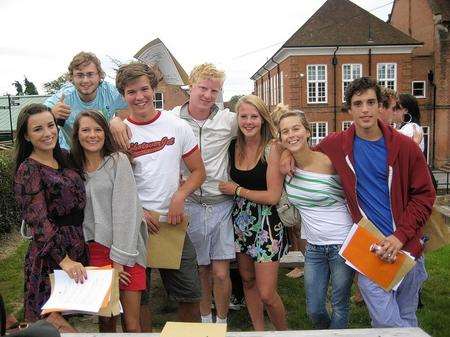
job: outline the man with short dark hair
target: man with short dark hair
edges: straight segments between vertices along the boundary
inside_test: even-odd
[[[381,91],[375,80],[365,77],[353,81],[346,92],[346,100],[349,104],[349,112],[353,117],[354,123],[346,131],[329,135],[318,145],[318,149],[328,155],[340,177],[346,195],[348,206],[354,222],[358,223],[362,217],[369,218],[386,237],[379,244],[380,248],[376,253],[384,262],[393,262],[400,249],[407,251],[416,259],[416,265],[405,277],[396,291],[387,292],[363,275],[359,275],[358,284],[371,316],[373,327],[413,327],[419,325],[415,314],[417,307],[419,289],[427,277],[424,267],[422,254],[423,248],[422,235],[424,226],[431,212],[435,197],[435,193],[423,154],[413,140],[397,132],[393,128],[378,120],[380,116]]]
[[[62,148],[70,149],[73,123],[80,112],[89,109],[99,110],[108,121],[121,111],[128,108],[122,97],[113,84],[104,81],[105,73],[102,68],[100,61],[93,53],[85,52],[79,52],[72,60],[68,68],[68,77],[70,82],[65,85],[56,93],[47,99],[44,104],[50,108],[58,121],[60,126],[59,141]]]

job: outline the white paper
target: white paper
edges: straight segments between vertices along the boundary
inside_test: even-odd
[[[99,311],[108,291],[112,284],[113,274],[113,269],[102,269],[98,270],[86,270],[87,274],[87,279],[83,284],[77,283],[68,276],[67,273],[61,270],[54,270],[55,279],[54,288],[49,299],[41,309],[59,309],[59,311],[74,311],[93,312],[95,313]]]

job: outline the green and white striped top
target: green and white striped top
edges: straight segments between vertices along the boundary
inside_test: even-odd
[[[306,171],[296,168],[293,177],[286,177],[285,184],[285,188],[290,202],[298,209],[301,214],[302,220],[302,238],[313,244],[321,245],[326,244],[341,244],[347,235],[353,223],[349,214],[345,200],[345,196],[341,184],[340,179],[338,175],[331,175]]]

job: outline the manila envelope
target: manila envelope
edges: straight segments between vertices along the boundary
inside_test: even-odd
[[[205,323],[193,323],[171,322],[167,322],[164,327],[159,337],[225,337],[227,324]]]
[[[150,211],[154,218],[159,219],[159,233],[155,235],[150,233],[147,246],[147,261],[150,268],[176,269],[180,269],[182,251],[183,249],[188,223],[187,217],[185,215],[183,220],[180,224],[172,225],[161,219],[166,220],[164,216],[154,211]]]

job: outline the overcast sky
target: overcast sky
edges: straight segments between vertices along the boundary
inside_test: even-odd
[[[247,94],[253,90],[253,82],[249,79],[275,51],[323,4],[326,0],[220,0],[199,1],[111,0],[0,0],[0,94],[16,94],[12,82],[16,80],[23,82],[24,75],[36,84],[40,94],[45,94],[41,84],[55,79],[67,70],[68,63],[76,53],[83,50],[93,52],[99,56],[111,81],[114,74],[108,55],[123,62],[131,60],[136,52],[154,38],[160,38],[188,73],[197,64],[210,61],[225,71],[227,76],[224,88],[225,101],[235,94]],[[357,4],[385,21],[392,7],[393,0],[352,0]]]

